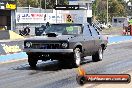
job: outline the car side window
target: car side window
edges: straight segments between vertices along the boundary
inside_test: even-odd
[[[88,27],[91,37],[92,35],[92,33],[89,26],[88,25],[89,29]]]
[[[84,26],[83,31],[83,35],[88,36],[92,36],[90,31],[88,27],[89,26]]]
[[[100,34],[100,33],[98,29],[96,28],[95,29],[97,32],[99,36]]]
[[[93,27],[91,27],[92,36],[95,37],[97,37],[99,34],[99,32]]]

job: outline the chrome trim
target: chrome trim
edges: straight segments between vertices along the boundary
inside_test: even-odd
[[[25,49],[22,51],[27,52],[41,52],[54,53],[72,53],[73,51],[73,49]]]

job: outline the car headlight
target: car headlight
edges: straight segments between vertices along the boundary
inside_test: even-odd
[[[27,42],[25,45],[27,48],[28,46],[28,48],[32,46],[32,43],[31,42]]]
[[[68,47],[68,43],[62,43],[62,48],[67,48]]]

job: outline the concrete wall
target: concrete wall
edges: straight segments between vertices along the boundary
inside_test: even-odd
[[[10,30],[0,30],[0,40],[5,39],[9,39],[10,38],[9,31]]]
[[[113,17],[112,20],[112,26],[115,27],[123,27],[123,23],[125,19],[125,17]]]

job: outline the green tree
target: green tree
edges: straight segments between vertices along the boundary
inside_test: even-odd
[[[107,13],[106,8],[107,8],[106,1],[107,0],[100,0],[98,6],[98,13],[100,13],[96,16],[98,16],[98,20],[99,20],[104,23],[105,22],[106,22]]]
[[[58,0],[58,4],[61,5],[68,5],[68,3],[69,5],[68,0]]]
[[[124,1],[120,0],[110,0],[109,3],[109,17],[111,21],[112,17],[119,17],[127,15],[126,14],[124,5]]]
[[[38,0],[27,0],[28,5],[30,5],[32,7],[38,7],[39,3]]]
[[[27,3],[26,4],[27,0],[17,0],[17,6],[20,7],[26,7]]]
[[[46,8],[49,9],[53,9],[53,8],[56,4],[56,0],[46,0]],[[68,0],[57,0],[57,4],[60,5],[68,5]],[[42,0],[42,8],[45,9],[45,0]]]
[[[109,7],[108,5],[109,11],[109,19],[111,22],[112,17],[117,16],[115,17],[122,16],[126,16],[126,12],[125,7],[126,6],[124,0],[108,0],[109,5],[108,3]],[[97,20],[104,22],[104,20],[106,23],[106,20],[105,20],[107,15],[106,16],[107,12],[107,0],[95,0],[93,4],[93,15],[96,19]]]
[[[46,0],[46,2],[45,2],[45,0],[42,0],[41,4],[42,3],[42,8],[45,9],[45,5],[46,5],[46,9],[50,9],[53,8],[54,6],[57,3],[55,2],[56,0]],[[45,4],[46,3],[46,4]]]
[[[17,0],[17,6],[20,7],[28,7],[30,5],[32,7],[40,7],[40,1],[41,1],[41,5],[44,10],[45,8],[45,2],[46,4],[46,9],[53,9],[54,5],[56,4],[56,0],[46,0],[46,3],[45,0],[21,0]],[[59,5],[68,5],[68,0],[57,0]]]
[[[97,7],[98,9],[98,5],[100,0],[95,0],[93,3],[92,7],[93,13],[93,19],[95,20],[97,16],[98,12]]]
[[[39,3],[39,1],[37,0],[17,0],[17,6],[20,7],[28,7],[30,5],[32,7],[38,7]]]

